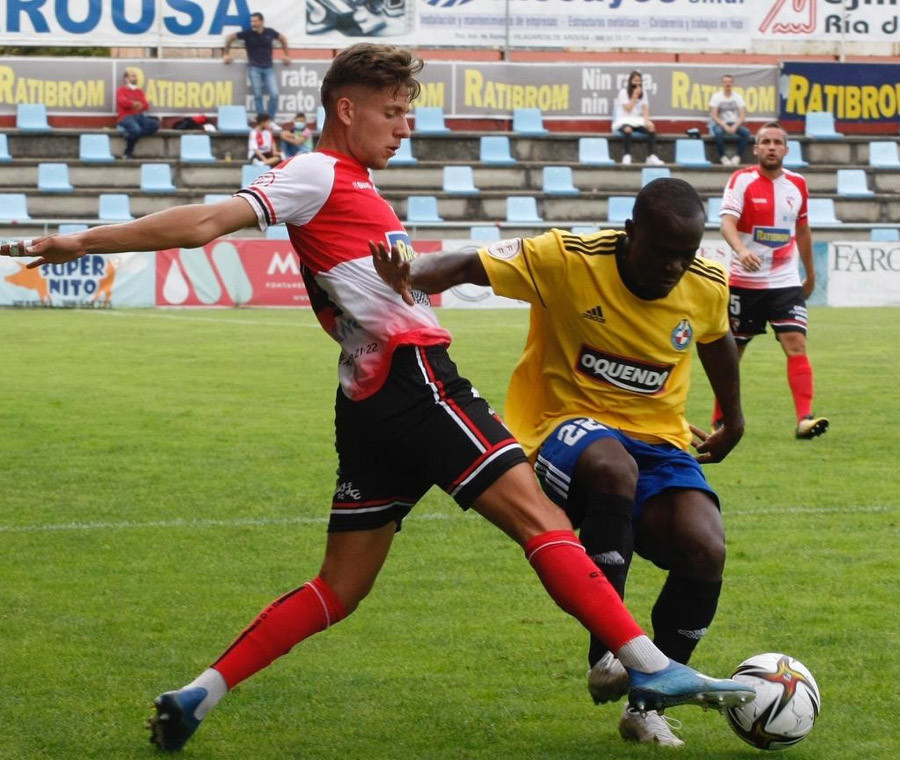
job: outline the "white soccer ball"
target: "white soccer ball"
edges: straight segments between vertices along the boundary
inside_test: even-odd
[[[749,658],[739,665],[732,677],[736,680],[754,688],[757,697],[751,703],[728,709],[726,713],[730,725],[740,738],[759,749],[779,750],[796,744],[809,734],[820,712],[821,700],[819,689],[810,671],[799,661],[787,655],[776,653],[764,653]]]

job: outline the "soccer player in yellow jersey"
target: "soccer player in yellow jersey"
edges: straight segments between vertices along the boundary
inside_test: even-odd
[[[737,350],[729,329],[727,276],[721,264],[696,258],[706,220],[700,198],[688,183],[667,177],[642,188],[624,232],[606,230],[583,237],[555,229],[532,239],[498,241],[477,252],[442,253],[404,262],[399,252],[372,245],[377,271],[411,304],[411,287],[431,294],[465,282],[491,286],[496,293],[530,302],[530,329],[524,351],[513,373],[506,404],[506,422],[527,451],[546,493],[567,512],[590,556],[622,595],[633,549],[669,573],[652,612],[655,644],[672,659],[685,663],[713,620],[719,596],[725,556],[724,531],[717,497],[705,479],[699,464],[721,461],[743,435]],[[710,434],[689,425],[685,417],[693,345],[722,408],[723,427]],[[589,649],[589,690],[597,703],[620,698],[628,687],[628,673],[595,637]],[[683,744],[658,712],[642,714],[626,708],[619,725],[623,738],[676,746]],[[687,453],[693,443],[698,456]]]

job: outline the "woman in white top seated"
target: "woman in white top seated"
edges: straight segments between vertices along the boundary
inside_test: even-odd
[[[631,164],[631,137],[635,131],[646,135],[649,141],[647,164],[660,165],[665,163],[655,155],[656,141],[656,127],[649,117],[649,103],[643,85],[641,72],[635,70],[629,74],[627,86],[621,89],[615,101],[612,131],[621,133],[624,139],[624,152],[622,164]]]

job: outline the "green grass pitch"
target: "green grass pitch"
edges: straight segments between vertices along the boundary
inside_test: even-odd
[[[335,465],[331,428],[337,350],[306,311],[66,311],[0,311],[0,759],[153,758],[143,726],[153,695],[186,682],[209,663],[266,603],[314,575],[320,562]],[[446,495],[432,491],[407,520],[376,588],[357,613],[242,685],[215,710],[183,753],[188,758],[371,760],[470,758],[573,760],[661,757],[666,750],[624,744],[616,731],[621,705],[594,707],[586,692],[585,634],[548,600],[517,547],[474,514],[462,514]],[[764,651],[784,651],[804,661],[821,684],[823,711],[811,737],[786,753],[796,760],[867,760],[900,757],[896,699],[900,682],[900,576],[898,444],[900,437],[900,310],[896,309],[812,309],[810,351],[816,373],[818,411],[832,418],[829,434],[814,441],[795,442],[783,357],[770,335],[749,346],[742,370],[747,436],[726,462],[706,468],[723,501],[729,554],[719,615],[692,662],[706,672],[723,676],[745,657]],[[440,318],[456,335],[452,354],[462,371],[499,408],[527,326],[521,311],[444,312]],[[732,734],[723,717],[683,706],[669,712],[684,722],[682,758],[752,758],[760,755]],[[644,625],[663,575],[637,559],[627,593],[630,606]],[[689,417],[705,426],[711,397],[697,361]]]

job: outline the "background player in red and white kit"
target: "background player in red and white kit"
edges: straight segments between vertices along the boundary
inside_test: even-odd
[[[811,234],[807,217],[808,190],[805,178],[782,167],[787,150],[787,134],[777,122],[769,122],[757,131],[754,149],[759,165],[737,171],[731,177],[724,192],[721,214],[721,233],[733,250],[729,276],[731,326],[741,357],[752,337],[766,332],[766,321],[770,324],[787,357],[787,375],[797,417],[796,438],[813,438],[826,432],[829,420],[813,415],[813,371],[806,349],[807,319],[806,299],[813,293],[815,277]],[[718,404],[712,417],[715,426],[721,416]],[[806,278],[801,283],[799,265],[802,260]]]
[[[456,369],[445,350],[452,337],[439,325],[426,294],[415,292],[411,309],[377,274],[367,245],[374,240],[414,257],[409,238],[393,210],[374,189],[367,170],[384,167],[410,132],[406,115],[420,88],[415,76],[424,64],[405,49],[361,43],[339,53],[323,80],[321,96],[328,117],[316,150],[280,164],[222,204],[177,207],[122,225],[93,228],[86,232],[0,246],[0,254],[39,256],[30,266],[67,262],[88,253],[199,247],[221,235],[247,227],[286,223],[315,311],[322,326],[341,346],[335,420],[339,466],[324,561],[317,577],[281,597],[260,613],[222,656],[185,687],[158,696],[151,737],[166,751],[179,750],[226,692],[310,636],[334,624],[353,611],[371,589],[404,517],[431,485],[438,484],[465,509],[471,506],[519,543],[553,599],[607,645],[630,672],[629,700],[637,709],[657,709],[684,703],[722,707],[752,700],[753,690],[732,680],[710,679],[667,658],[640,629],[602,573],[585,553],[563,511],[543,496],[522,450],[495,413]]]

